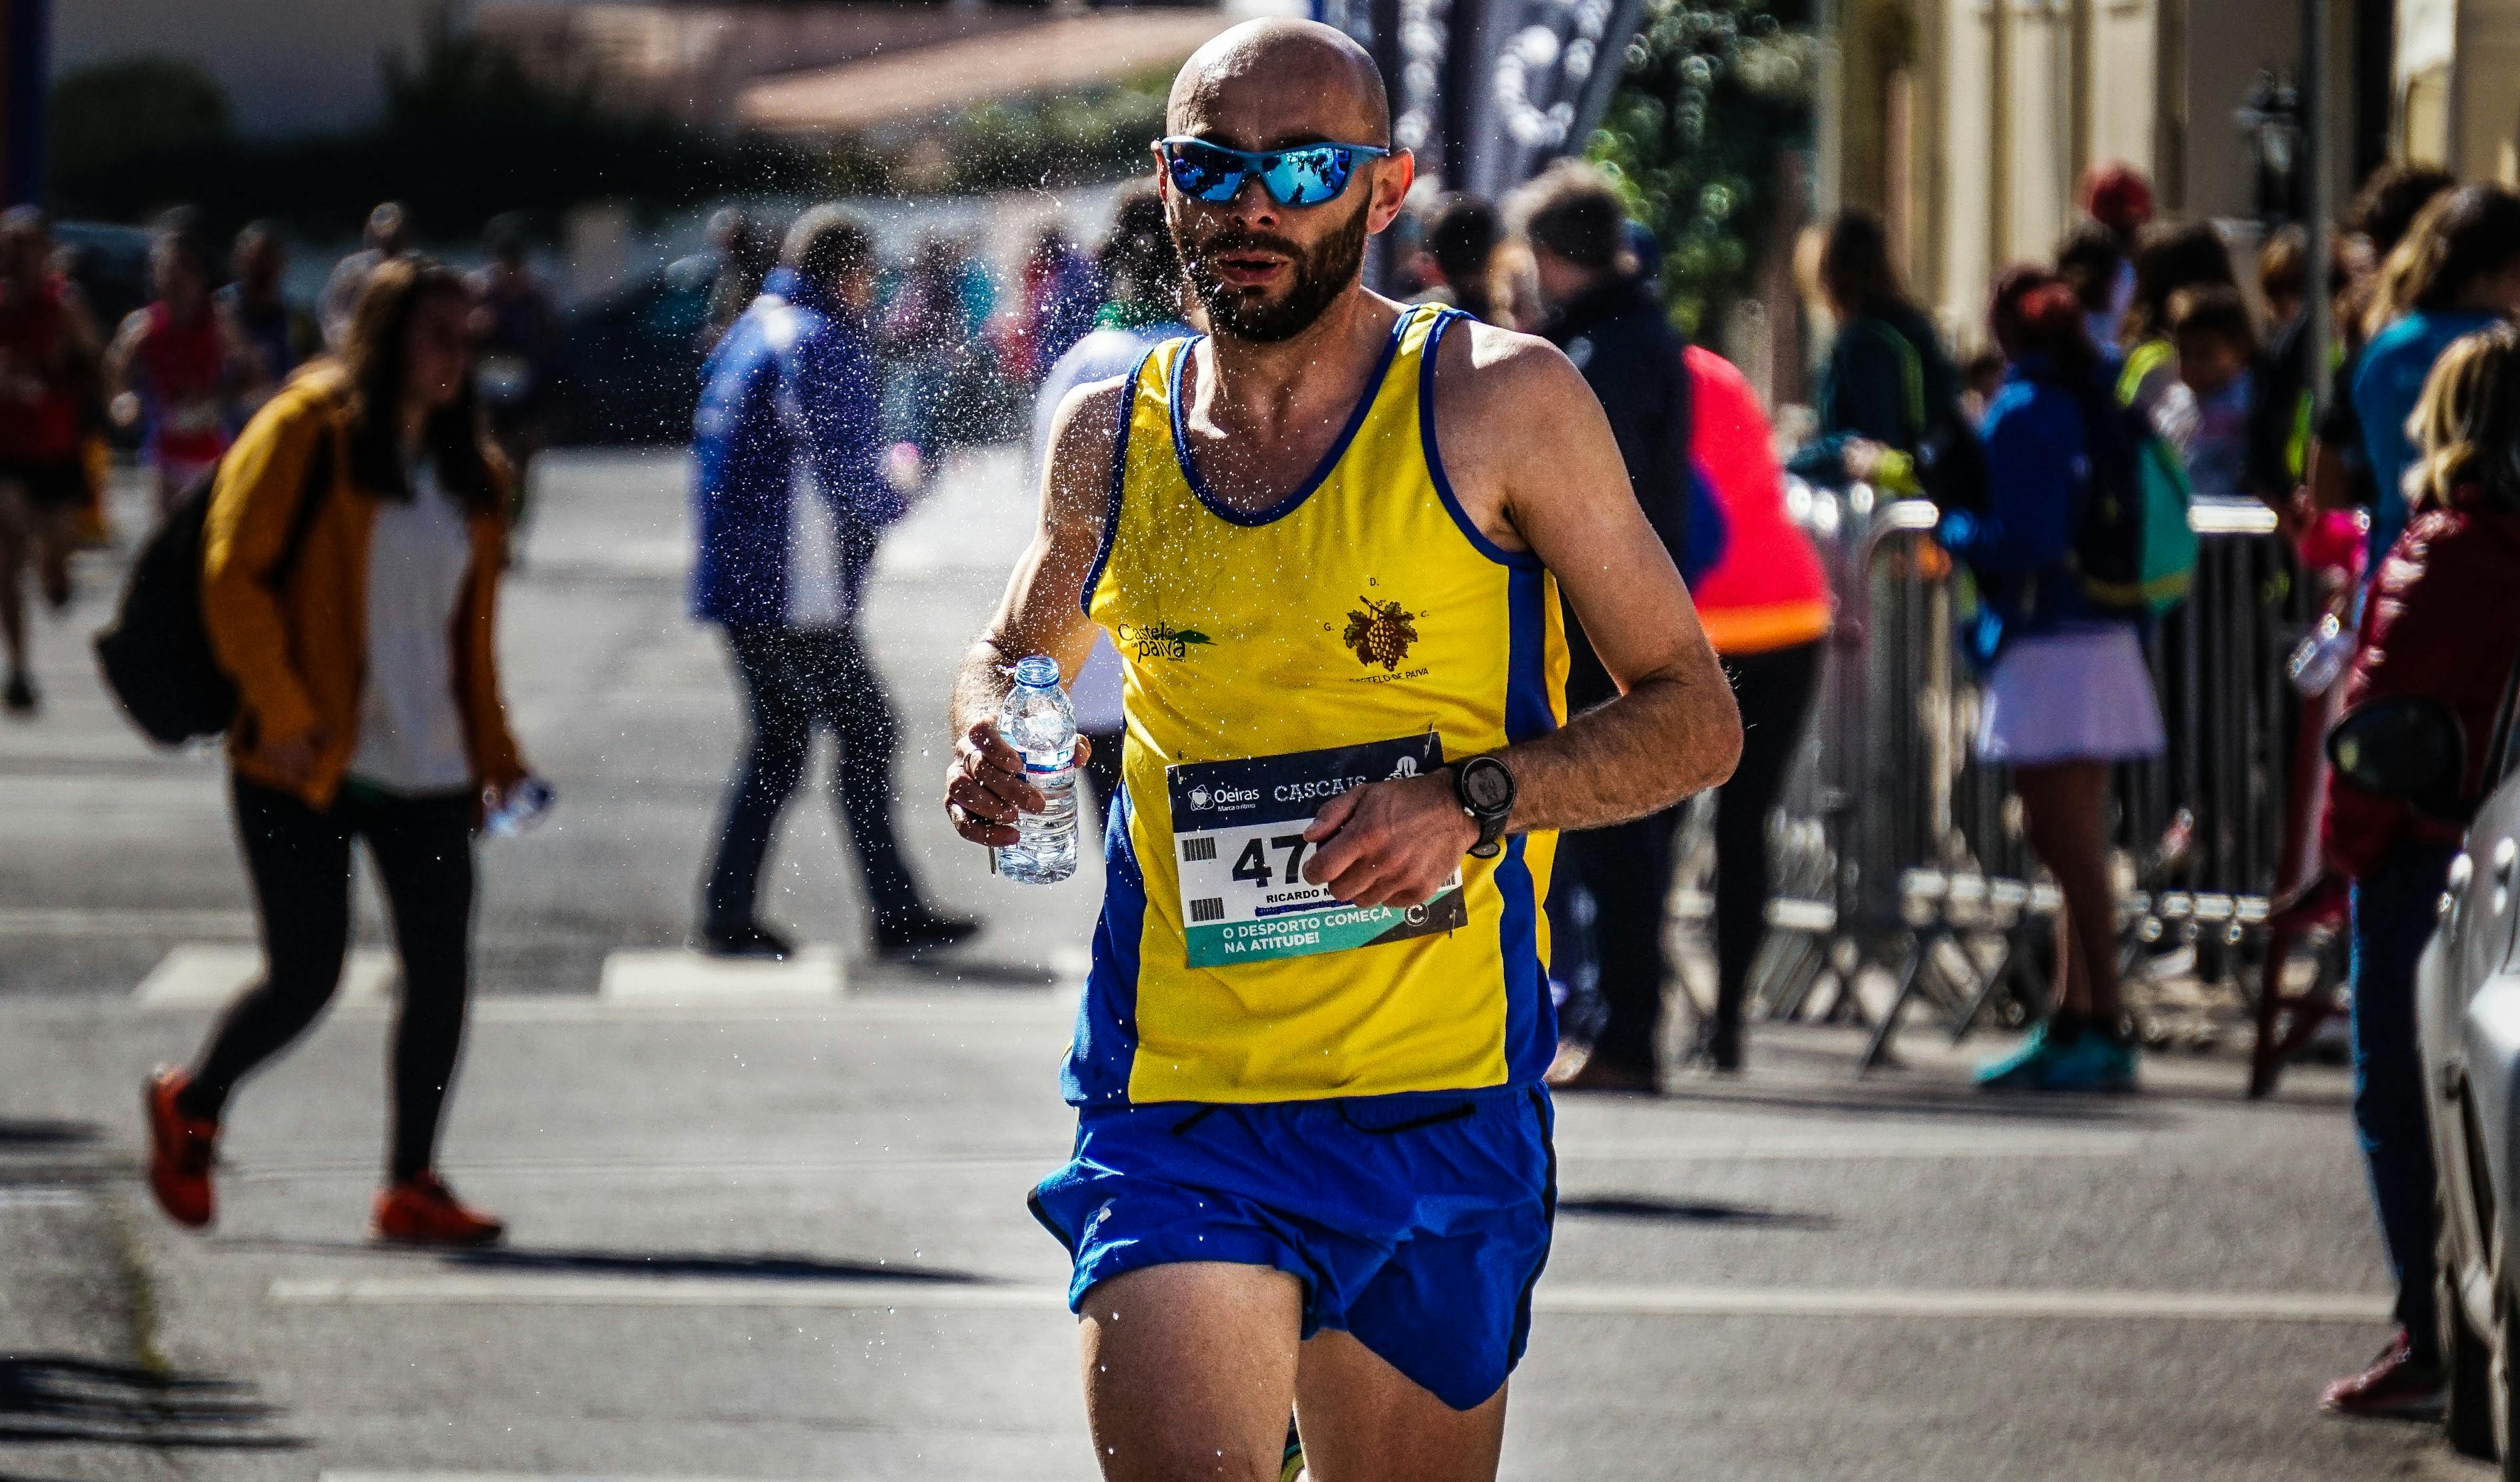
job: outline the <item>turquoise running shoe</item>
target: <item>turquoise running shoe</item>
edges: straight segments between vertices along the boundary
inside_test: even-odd
[[[2063,1056],[2077,1042],[2092,1036],[2079,1034],[2075,1041],[2060,1042],[2051,1035],[2050,1021],[2043,1021],[2033,1027],[2023,1044],[2014,1053],[1979,1066],[1975,1082],[1981,1091],[2009,1091],[2042,1089],[2049,1065]]]
[[[2095,1030],[2086,1030],[2070,1045],[2045,1063],[2036,1090],[2062,1092],[2126,1093],[2135,1091],[2138,1051],[2133,1040],[2121,1041]]]

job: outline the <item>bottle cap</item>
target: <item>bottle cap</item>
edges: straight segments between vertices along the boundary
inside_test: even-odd
[[[1058,684],[1059,672],[1057,662],[1048,656],[1036,655],[1019,659],[1012,670],[1017,685],[1035,688],[1051,688]]]

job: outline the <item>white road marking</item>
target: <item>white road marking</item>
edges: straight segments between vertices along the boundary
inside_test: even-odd
[[[837,948],[826,945],[804,946],[788,961],[720,959],[686,949],[613,951],[605,961],[598,998],[610,1005],[674,1006],[737,1002],[779,1002],[837,999],[844,986],[844,972]]]
[[[127,908],[0,907],[0,936],[58,935],[91,937],[146,935],[249,939],[254,935],[255,921],[251,912],[222,908]]]
[[[143,1008],[158,1010],[223,1008],[259,979],[264,969],[260,947],[193,943],[174,947],[133,993],[133,1001]],[[336,1006],[368,1007],[389,1004],[397,968],[392,952],[382,948],[354,948],[348,955]]]
[[[1559,1316],[1611,1316],[2249,1322],[2363,1324],[2383,1320],[2391,1305],[2384,1296],[2356,1293],[2219,1292],[2045,1289],[1905,1290],[1876,1288],[1717,1287],[1624,1284],[1544,1284],[1533,1297],[1536,1312]],[[1064,1308],[1064,1288],[1041,1283],[765,1279],[560,1277],[505,1273],[384,1277],[284,1278],[273,1280],[268,1299],[278,1305],[334,1307],[511,1305],[883,1311],[1047,1311]]]

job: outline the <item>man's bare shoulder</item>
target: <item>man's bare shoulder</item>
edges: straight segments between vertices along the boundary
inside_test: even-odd
[[[1064,395],[1054,414],[1049,444],[1047,475],[1048,495],[1055,503],[1064,503],[1071,497],[1093,495],[1092,509],[1099,514],[1116,449],[1120,416],[1127,390],[1125,376],[1079,384]]]
[[[1562,435],[1570,414],[1598,416],[1598,404],[1581,373],[1561,350],[1541,337],[1470,320],[1446,333],[1438,347],[1436,371],[1437,416],[1449,429],[1444,436],[1448,457],[1457,443],[1468,438],[1487,448],[1518,447],[1541,455]]]

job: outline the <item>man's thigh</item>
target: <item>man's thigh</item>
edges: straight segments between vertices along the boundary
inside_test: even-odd
[[[1303,1297],[1296,1278],[1268,1266],[1193,1262],[1142,1267],[1089,1288],[1079,1308],[1085,1387],[1091,1431],[1105,1482],[1176,1482],[1211,1478],[1226,1482],[1277,1482],[1289,1408],[1294,1402]]]
[[[1347,1331],[1326,1330],[1302,1344],[1296,1378],[1296,1413],[1304,1450],[1307,1482],[1492,1482],[1498,1468],[1507,1400],[1505,1385],[1473,1410],[1458,1411],[1397,1370]]]

